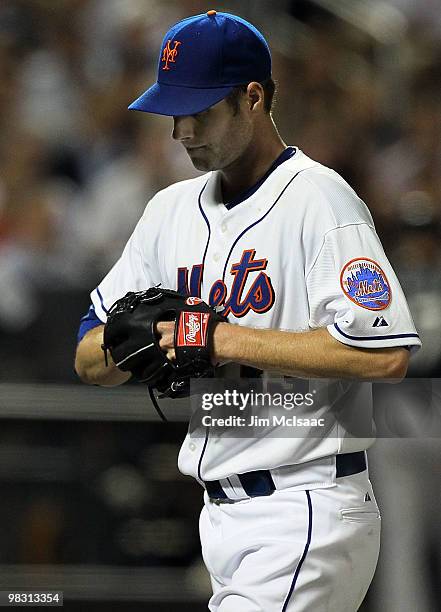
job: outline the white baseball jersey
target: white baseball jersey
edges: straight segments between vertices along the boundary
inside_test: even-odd
[[[138,291],[157,284],[200,297],[214,306],[223,307],[230,323],[252,327],[299,331],[325,326],[337,341],[356,347],[375,348],[404,346],[415,350],[420,344],[403,292],[381,245],[368,209],[348,184],[335,172],[312,160],[297,149],[293,155],[278,165],[249,197],[230,208],[222,203],[219,172],[214,172],[172,185],[155,195],[148,205],[118,261],[91,296],[96,314],[103,323],[110,305],[128,291]],[[233,438],[214,436],[187,436],[180,451],[179,464],[181,471],[202,480],[213,480],[244,472],[316,461],[344,452],[364,450],[373,440],[352,437],[341,427],[322,437],[291,437]],[[340,399],[339,408],[355,411],[361,404],[366,411],[367,384],[350,383]],[[336,407],[324,398],[322,406],[315,403],[313,410],[321,414]]]

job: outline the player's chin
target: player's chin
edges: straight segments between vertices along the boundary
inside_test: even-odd
[[[216,169],[205,163],[199,162],[201,163],[196,163],[194,160],[193,163],[194,168],[200,171],[206,172]]]
[[[189,150],[187,151],[193,165],[197,170],[204,171],[209,171],[215,169],[215,165],[211,157],[206,150],[202,152],[203,146],[198,151],[194,150]]]

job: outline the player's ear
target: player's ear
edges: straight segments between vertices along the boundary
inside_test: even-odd
[[[254,111],[257,110],[264,111],[264,92],[263,88],[261,84],[257,82],[250,82],[247,87],[247,98],[250,110]]]

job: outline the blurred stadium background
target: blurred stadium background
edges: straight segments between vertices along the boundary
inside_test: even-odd
[[[205,610],[209,587],[200,559],[197,518],[202,499],[199,486],[178,474],[175,464],[185,422],[162,426],[141,389],[130,385],[122,390],[89,389],[79,384],[72,368],[78,322],[88,306],[88,294],[115,261],[150,196],[166,184],[195,175],[186,155],[170,140],[171,120],[127,111],[127,105],[154,80],[157,55],[163,33],[178,19],[214,8],[234,12],[250,20],[264,31],[273,50],[274,72],[279,90],[275,119],[286,142],[300,146],[310,156],[338,170],[368,203],[384,246],[402,282],[425,346],[408,371],[413,377],[441,377],[441,0],[247,0],[212,3],[190,0],[0,0],[0,418],[0,589],[62,589],[70,609],[184,611]],[[363,607],[363,612],[431,612],[439,607],[441,531],[440,443],[435,439],[380,440],[371,452],[372,475],[384,516],[383,548],[375,580]]]

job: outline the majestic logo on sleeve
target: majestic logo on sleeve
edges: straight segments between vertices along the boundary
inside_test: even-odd
[[[179,41],[173,41],[174,45],[173,49],[171,46],[172,41],[168,39],[166,46],[164,47],[161,62],[165,62],[165,64],[162,68],[162,70],[170,70],[169,63],[175,63],[176,57],[178,53],[178,48],[182,43]]]
[[[360,306],[369,310],[381,310],[387,308],[391,301],[391,291],[389,281],[380,266],[373,260],[366,258],[350,260],[344,267],[341,272],[340,281],[341,286],[345,294],[351,301]]]
[[[251,310],[257,313],[262,314],[270,310],[275,300],[275,295],[270,278],[264,271],[268,263],[267,259],[254,259],[256,251],[252,249],[244,251],[239,262],[232,264],[230,270],[233,280],[229,294],[226,283],[221,278],[215,281],[210,290],[208,302],[225,316],[231,314],[237,317],[243,317]],[[179,268],[177,281],[179,293],[185,295],[200,296],[203,270],[202,263],[192,267],[189,281],[187,268]],[[248,289],[245,294],[246,285]]]

